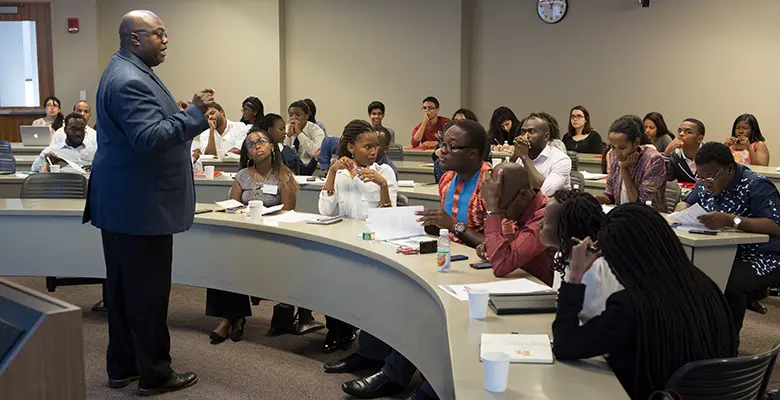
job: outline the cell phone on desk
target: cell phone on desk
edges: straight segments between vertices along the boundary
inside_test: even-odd
[[[471,267],[478,270],[483,269],[490,269],[492,268],[492,264],[488,261],[487,262],[473,263],[470,264]]]
[[[689,232],[692,234],[699,234],[704,235],[715,236],[719,233],[717,231],[711,230],[694,229],[690,229]]]
[[[342,221],[344,217],[338,216],[329,216],[327,217],[320,217],[316,219],[307,221],[305,222],[311,224],[325,225],[329,225],[337,223]]]
[[[452,255],[450,259],[451,261],[452,262],[466,260],[468,259],[468,256],[464,255]]]

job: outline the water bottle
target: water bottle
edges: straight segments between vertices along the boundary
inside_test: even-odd
[[[449,231],[446,229],[440,229],[439,233],[439,237],[437,241],[437,266],[439,272],[447,272],[450,268],[451,257],[450,250],[450,244]]]
[[[193,172],[203,172],[203,164],[199,157],[199,159],[193,163]]]
[[[502,147],[503,152],[509,152],[511,151],[511,147],[508,142],[509,141],[504,141],[503,148]]]
[[[362,239],[365,240],[374,240],[374,233],[371,224],[372,220],[368,217],[365,221],[362,235]]]

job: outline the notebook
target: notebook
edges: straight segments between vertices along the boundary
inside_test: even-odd
[[[484,354],[496,352],[508,354],[512,363],[553,364],[553,356],[549,336],[545,334],[539,334],[531,335],[511,333],[511,334],[481,334],[480,357],[481,361]]]

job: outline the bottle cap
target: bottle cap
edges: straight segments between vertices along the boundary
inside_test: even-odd
[[[449,233],[448,229],[440,229],[439,231],[439,235],[441,236],[448,235]]]

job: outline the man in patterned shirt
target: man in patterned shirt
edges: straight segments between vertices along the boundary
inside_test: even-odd
[[[695,161],[697,166],[696,185],[689,196],[676,207],[677,212],[697,203],[708,212],[698,219],[709,229],[717,229],[732,227],[745,232],[771,235],[768,243],[739,245],[725,291],[725,295],[731,309],[737,333],[741,330],[746,309],[748,294],[753,292],[764,291],[769,287],[780,285],[780,213],[777,208],[780,204],[780,196],[774,184],[768,179],[735,162],[730,150],[722,143],[711,142],[703,144],[697,153]]]

